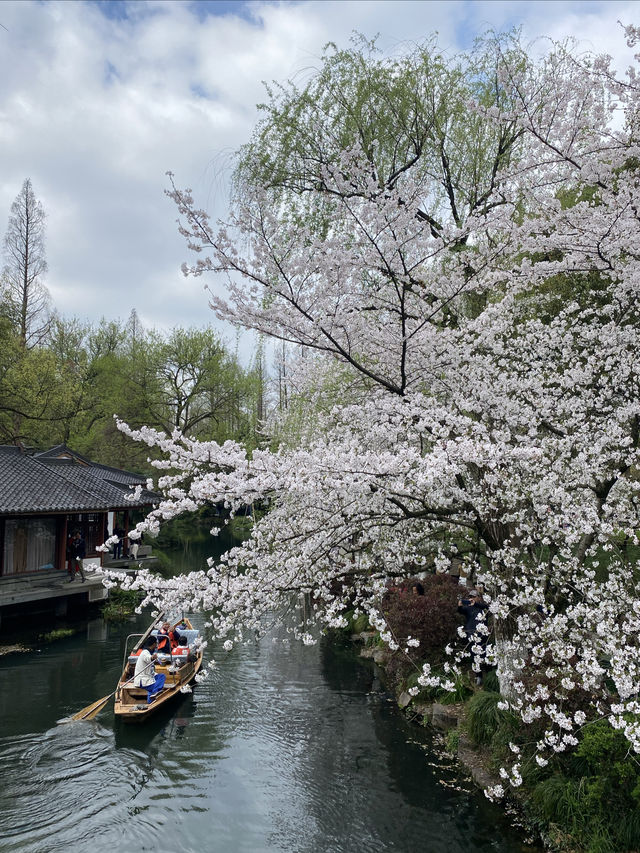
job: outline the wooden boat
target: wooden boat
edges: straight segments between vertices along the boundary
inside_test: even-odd
[[[156,674],[165,674],[165,682],[161,690],[150,697],[147,688],[134,686],[133,680],[136,660],[136,652],[142,649],[146,637],[157,634],[153,624],[144,635],[132,635],[127,638],[127,648],[132,637],[137,637],[137,642],[129,653],[125,650],[125,659],[122,673],[115,692],[114,709],[116,717],[128,722],[139,722],[145,720],[167,702],[180,695],[182,687],[192,682],[203,664],[203,650],[199,633],[187,618],[173,624],[172,629],[186,640],[185,644],[165,655],[159,654],[155,666]]]

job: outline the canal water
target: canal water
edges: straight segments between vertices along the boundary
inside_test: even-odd
[[[439,853],[521,853],[535,849],[523,844],[524,834],[510,825],[501,808],[486,801],[443,751],[441,739],[432,731],[407,723],[380,683],[375,665],[359,660],[351,646],[324,641],[312,647],[281,643],[282,633],[226,653],[212,642],[206,652],[219,663],[207,680],[139,727],[115,721],[111,704],[93,721],[60,722],[87,704],[113,690],[121,669],[126,635],[147,628],[145,617],[135,617],[123,624],[107,624],[100,618],[74,624],[74,635],[46,643],[34,628],[1,635],[0,646],[19,638],[30,650],[0,656],[0,852],[5,853],[39,853],[97,851],[176,853],[379,853],[383,851]]]

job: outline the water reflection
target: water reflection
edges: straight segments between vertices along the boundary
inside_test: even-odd
[[[163,576],[168,577],[193,571],[208,570],[208,558],[218,559],[224,553],[242,542],[250,532],[251,524],[246,518],[238,517],[225,525],[221,519],[213,520],[218,531],[216,536],[211,535],[211,524],[202,519],[196,528],[190,527],[185,529],[178,542],[174,542],[167,547],[163,547],[161,541],[152,543],[154,555],[159,559],[159,571]]]
[[[500,811],[462,781],[456,768],[447,767],[428,731],[407,725],[378,682],[375,668],[355,660],[352,651],[327,642],[314,647],[274,643],[271,638],[224,653],[214,646],[208,652],[221,662],[209,679],[140,726],[115,721],[110,706],[94,721],[56,725],[56,721],[112,690],[121,667],[125,634],[145,628],[145,619],[117,627],[91,629],[26,654],[0,658],[0,760],[5,771],[0,792],[0,847],[4,853],[45,853],[96,850],[220,853],[358,853],[425,850],[431,853],[522,852],[520,838],[503,822]]]

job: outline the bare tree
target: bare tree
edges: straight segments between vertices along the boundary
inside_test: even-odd
[[[47,269],[45,250],[45,214],[42,204],[35,196],[30,179],[26,178],[21,190],[12,205],[4,245],[5,264],[2,276],[2,291],[3,307],[11,319],[24,348],[30,348],[39,344],[48,332],[50,321],[49,308],[50,296],[41,280]]]

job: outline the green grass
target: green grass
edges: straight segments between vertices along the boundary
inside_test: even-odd
[[[123,590],[116,587],[111,589],[108,601],[102,608],[101,612],[104,619],[109,622],[117,622],[126,620],[129,616],[133,614],[142,597],[140,592],[132,590]]]
[[[43,640],[46,642],[50,642],[71,636],[76,632],[72,629],[57,629],[43,635]]]
[[[477,745],[490,745],[495,737],[501,730],[506,730],[508,738],[510,729],[514,728],[515,718],[513,714],[497,708],[501,698],[499,694],[495,692],[482,690],[476,693],[467,704],[466,728],[473,742]]]

